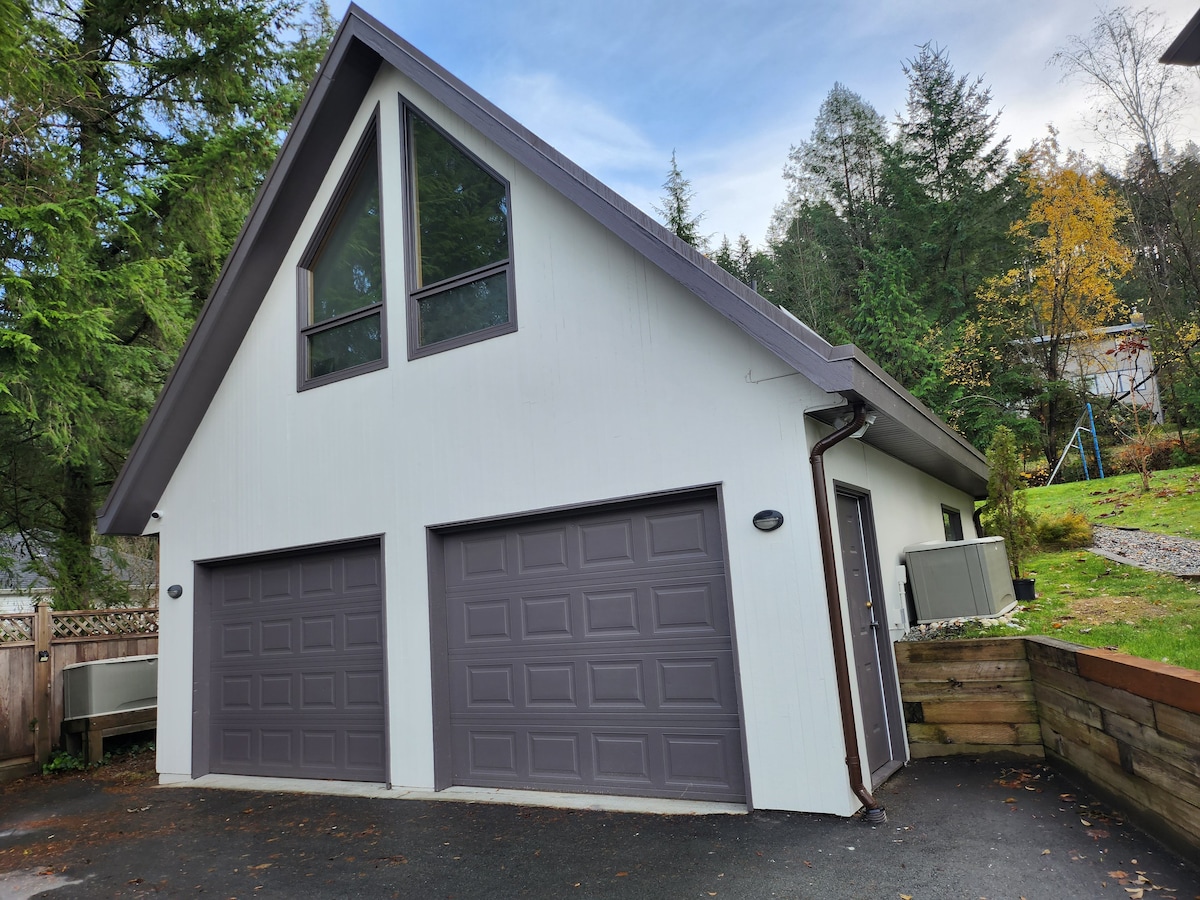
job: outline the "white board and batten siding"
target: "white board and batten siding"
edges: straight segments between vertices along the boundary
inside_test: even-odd
[[[160,684],[159,768],[165,780],[186,779],[191,771],[193,562],[375,535],[383,536],[388,706],[388,777],[393,786],[434,786],[427,527],[701,485],[720,485],[726,520],[729,574],[748,769],[754,806],[849,814],[859,805],[849,791],[841,752],[830,752],[840,732],[813,506],[805,412],[830,400],[780,361],[398,74],[383,68],[210,408],[160,501],[161,579],[186,586],[182,598],[162,602],[160,654],[179,661]],[[410,362],[406,359],[399,94],[510,181],[518,332]],[[379,107],[389,367],[301,393],[296,390],[296,265],[375,106]],[[897,488],[916,473],[906,470],[875,485],[877,501],[906,509],[935,498],[933,488]],[[770,535],[754,530],[750,517],[765,506],[784,510],[788,524]],[[871,468],[839,452],[834,472],[852,482],[874,481]],[[915,538],[882,531],[884,557]]]

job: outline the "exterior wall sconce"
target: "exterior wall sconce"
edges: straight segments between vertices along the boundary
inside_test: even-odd
[[[182,596],[182,587],[177,584],[167,587],[167,593],[170,598],[177,599]]]
[[[783,514],[777,510],[767,509],[759,512],[755,514],[752,521],[755,528],[761,531],[768,532],[776,530],[781,527],[784,521]]]

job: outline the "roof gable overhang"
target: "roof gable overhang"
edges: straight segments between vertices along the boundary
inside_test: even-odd
[[[1190,66],[1200,65],[1200,10],[1188,22],[1160,58],[1160,63]]]
[[[878,415],[866,442],[977,497],[986,486],[986,464],[981,455],[852,346],[834,347],[809,328],[756,293],[626,201],[355,5],[351,5],[211,294],[97,519],[103,533],[141,533],[216,393],[381,65],[389,65],[421,87],[463,120],[823,391],[866,402]]]

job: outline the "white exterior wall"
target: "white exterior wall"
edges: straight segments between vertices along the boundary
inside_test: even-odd
[[[165,781],[188,777],[191,768],[192,636],[194,561],[384,534],[390,780],[394,785],[430,788],[434,780],[426,528],[439,524],[700,485],[722,485],[748,770],[754,806],[850,814],[858,805],[847,785],[813,506],[804,409],[828,404],[829,399],[782,363],[548,187],[390,70],[379,76],[220,389],[161,501],[161,583],[184,585],[183,598],[162,601],[160,638],[161,674],[158,764]],[[406,359],[399,92],[510,181],[518,332],[411,362]],[[380,110],[389,367],[309,391],[296,392],[296,264],[376,103]],[[780,531],[764,535],[750,525],[753,513],[768,506],[782,510],[788,521]],[[872,488],[874,457],[858,465],[844,455],[845,479]],[[908,498],[889,490],[887,503],[932,499],[931,523],[941,524],[933,486],[922,485]],[[906,538],[888,532],[880,547],[887,555]],[[881,524],[892,510],[876,506]]]

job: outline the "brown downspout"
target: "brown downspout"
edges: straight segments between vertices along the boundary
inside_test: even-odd
[[[886,813],[864,784],[861,760],[859,755],[857,730],[851,690],[850,675],[842,615],[842,602],[838,584],[835,552],[823,456],[826,451],[854,434],[866,421],[866,408],[862,402],[854,402],[852,421],[817,441],[810,455],[819,535],[833,648],[838,696],[850,786],[865,808],[864,821],[870,824],[886,823]]]

